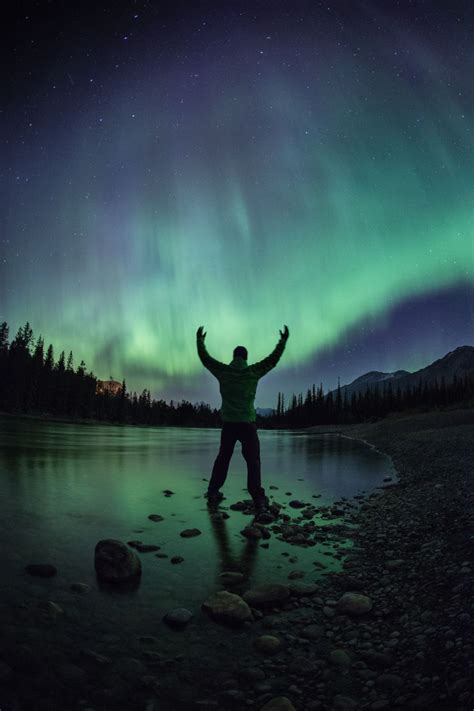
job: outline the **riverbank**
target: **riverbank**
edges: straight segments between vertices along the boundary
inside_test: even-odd
[[[375,617],[368,623],[367,638],[377,655],[385,655],[386,659],[369,658],[368,666],[355,670],[353,664],[345,675],[365,680],[366,688],[358,688],[353,700],[367,699],[360,708],[472,709],[474,700],[473,607],[474,577],[474,504],[473,469],[474,409],[463,409],[388,418],[380,422],[338,428],[339,434],[364,440],[390,456],[399,475],[399,482],[385,489],[381,496],[370,497],[353,518],[359,527],[356,544],[344,567],[347,576],[357,575],[357,586],[373,600]],[[344,575],[332,578],[337,590],[344,587]],[[379,674],[385,667],[389,674]],[[316,433],[323,428],[311,428]],[[386,698],[379,698],[381,690]]]
[[[474,700],[473,609],[474,575],[474,504],[473,473],[474,411],[466,409],[391,417],[371,424],[310,428],[313,433],[358,438],[390,456],[399,477],[364,498],[337,502],[331,513],[340,518],[330,525],[339,541],[352,540],[353,546],[343,563],[343,571],[314,579],[309,570],[300,571],[307,588],[296,594],[294,587],[284,603],[265,610],[248,632],[254,644],[258,634],[271,637],[264,643],[277,646],[279,653],[255,654],[254,665],[249,671],[249,659],[242,654],[250,648],[241,638],[231,664],[225,643],[221,645],[220,669],[208,689],[203,708],[234,709],[250,706],[262,711],[375,711],[395,709],[450,711],[472,711]],[[272,583],[287,583],[276,570]],[[288,522],[295,527],[302,531],[301,517]],[[350,606],[341,599],[349,594]],[[313,537],[316,541],[321,533],[317,528]]]

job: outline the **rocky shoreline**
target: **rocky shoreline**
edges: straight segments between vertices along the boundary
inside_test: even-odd
[[[263,617],[261,627],[284,642],[284,650],[255,667],[253,674],[261,679],[252,686],[263,694],[255,699],[237,688],[229,690],[242,705],[273,711],[295,710],[349,711],[353,709],[437,709],[470,711],[474,706],[473,603],[474,579],[473,543],[474,539],[473,477],[474,411],[468,409],[390,418],[377,423],[324,429],[365,441],[391,456],[400,480],[369,496],[356,511],[343,502],[343,519],[358,526],[351,535],[356,543],[345,560],[343,572],[324,577],[316,595],[304,596]],[[341,608],[341,599],[347,591],[364,595],[372,606],[357,616]]]
[[[316,433],[329,432],[366,441],[391,457],[399,478],[364,498],[342,499],[329,507],[318,506],[317,500],[289,502],[289,509],[278,503],[280,492],[275,494],[267,520],[250,520],[253,514],[248,502],[222,503],[213,514],[216,524],[228,515],[242,516],[242,536],[265,548],[273,536],[288,543],[288,559],[295,566],[287,575],[277,571],[268,585],[250,590],[237,569],[222,575],[222,590],[203,603],[203,614],[209,619],[193,626],[191,613],[183,608],[168,613],[178,635],[189,634],[189,653],[168,657],[160,651],[160,640],[151,635],[137,639],[134,648],[120,651],[119,669],[112,654],[114,640],[106,639],[92,650],[86,645],[76,659],[64,659],[50,678],[45,673],[34,698],[34,708],[43,711],[59,709],[163,711],[194,709],[277,711],[336,711],[392,709],[432,709],[470,711],[474,703],[474,658],[472,644],[474,571],[473,548],[474,534],[472,448],[474,437],[474,413],[471,409],[388,418],[373,424],[313,429]],[[2,711],[20,711],[32,707],[33,697],[14,683],[23,675],[26,681],[39,670],[27,643],[2,651],[0,666],[0,695]],[[310,547],[330,538],[334,544],[334,555],[344,561],[342,572],[322,575],[298,567],[298,547]],[[52,601],[35,609],[44,642],[54,647],[57,621],[64,617],[61,606]],[[20,604],[15,613],[18,620],[30,618],[31,610]],[[330,525],[319,526],[318,519],[331,521]]]

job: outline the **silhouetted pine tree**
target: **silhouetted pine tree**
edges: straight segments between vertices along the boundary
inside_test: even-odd
[[[8,361],[9,354],[8,350],[9,346],[9,330],[8,323],[5,321],[0,324],[0,411],[3,409],[8,407],[7,398],[7,383]]]

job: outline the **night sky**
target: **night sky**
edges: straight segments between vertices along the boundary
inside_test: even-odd
[[[24,2],[3,14],[0,249],[0,321],[8,321],[12,335],[26,321],[59,351],[73,349],[75,367],[82,358],[98,378],[126,379],[128,390],[150,389],[153,397],[220,403],[217,384],[196,357],[195,330],[204,324],[210,355],[229,363],[236,344],[248,347],[250,363],[265,357],[275,346],[284,323],[289,325],[290,338],[279,366],[259,384],[256,406],[275,406],[278,389],[290,395],[322,381],[326,389],[350,381],[369,370],[419,369],[460,345],[474,344],[474,8],[471,1],[353,2],[175,2],[172,9],[159,2]]]

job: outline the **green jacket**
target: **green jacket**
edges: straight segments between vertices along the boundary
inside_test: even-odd
[[[244,358],[236,357],[228,364],[221,363],[210,356],[204,343],[204,338],[197,336],[197,348],[199,357],[204,366],[218,379],[220,387],[220,393],[222,397],[221,418],[223,422],[255,422],[256,416],[254,402],[258,380],[276,366],[285,348],[286,340],[281,338],[272,353],[264,359],[249,366]]]

